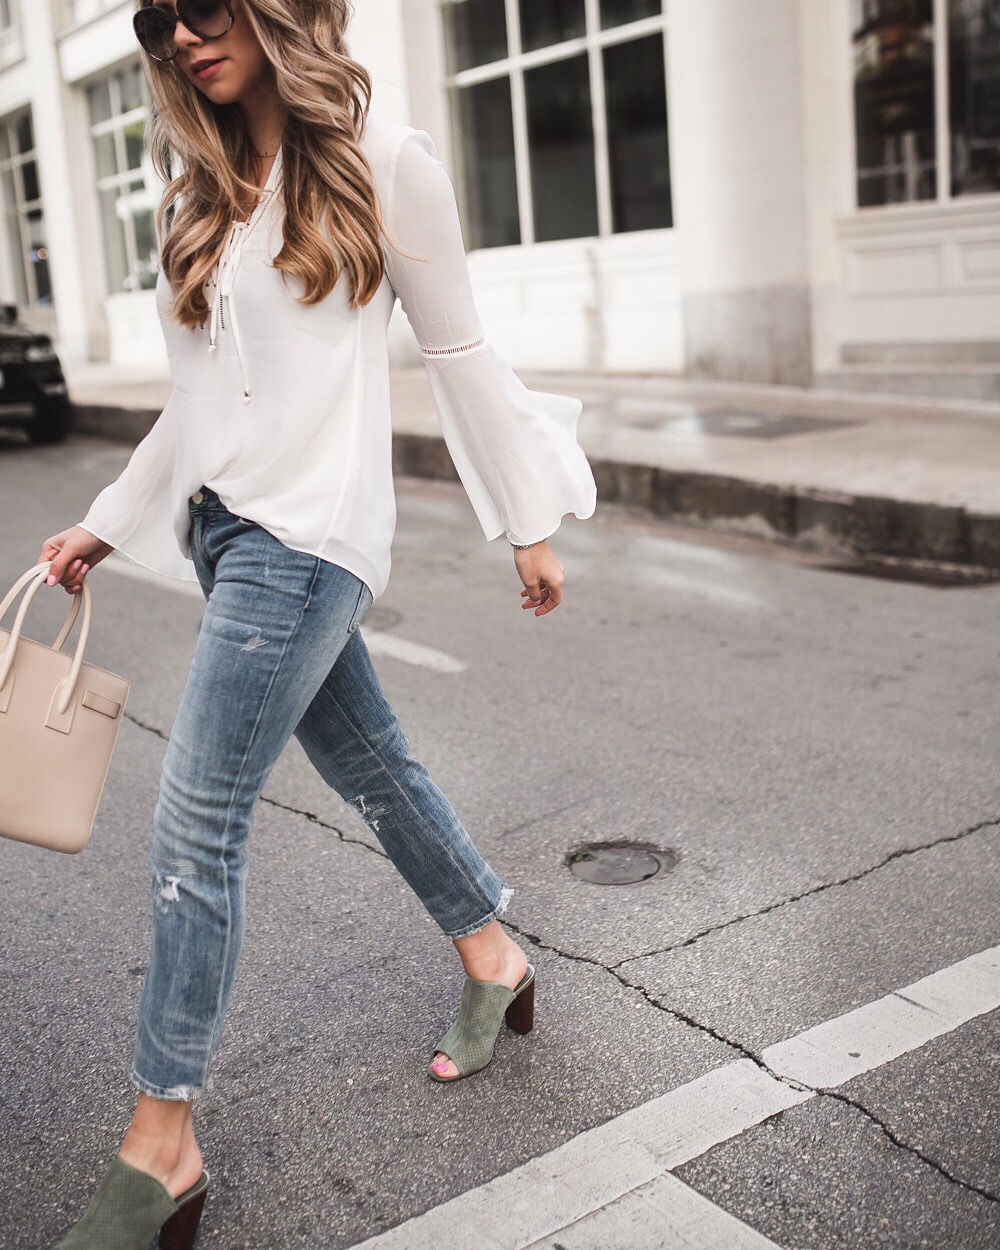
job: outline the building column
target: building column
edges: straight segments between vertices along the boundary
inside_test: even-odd
[[[31,65],[31,103],[45,217],[50,274],[56,311],[60,354],[68,361],[83,361],[90,357],[95,304],[93,292],[88,294],[87,272],[83,259],[84,249],[80,234],[81,208],[73,175],[76,159],[68,137],[67,118],[69,92],[62,81],[51,0],[28,0],[20,5],[20,16]]]
[[[669,81],[671,169],[675,221],[679,238],[686,372],[691,376],[760,383],[808,385],[812,376],[804,130],[798,0],[762,0],[734,5],[730,0],[670,0]]]
[[[410,118],[407,54],[400,0],[366,0],[365,4],[356,4],[347,35],[350,54],[371,73],[373,82],[373,109],[385,120],[408,125]]]

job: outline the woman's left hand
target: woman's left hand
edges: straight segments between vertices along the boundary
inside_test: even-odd
[[[543,616],[559,606],[562,600],[564,581],[564,570],[546,540],[523,550],[514,549],[514,559],[517,572],[524,586],[521,592],[523,610],[533,610],[536,617]]]

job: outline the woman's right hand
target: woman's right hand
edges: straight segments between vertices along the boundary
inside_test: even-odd
[[[79,594],[88,571],[115,550],[84,528],[76,526],[46,540],[39,555],[38,563],[51,562],[51,568],[46,584],[50,586],[62,584],[69,594]]]

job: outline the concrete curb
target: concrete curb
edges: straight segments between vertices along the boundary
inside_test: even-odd
[[[1000,515],[971,513],[963,507],[778,485],[727,476],[600,458],[591,458],[600,500],[642,508],[662,517],[797,545],[809,550],[859,557],[944,563],[1000,572]],[[442,437],[395,431],[393,439],[394,469],[397,474],[455,482],[459,480]],[[76,432],[134,444],[147,434],[159,411],[84,404],[77,406]]]
[[[160,409],[129,408],[107,405],[92,405],[75,403],[74,433],[99,437],[134,445],[138,444],[149,432],[160,414]]]

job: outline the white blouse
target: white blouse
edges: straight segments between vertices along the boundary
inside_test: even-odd
[[[248,222],[234,224],[215,277],[210,324],[192,332],[172,318],[170,286],[161,273],[156,299],[169,356],[172,394],[150,433],[136,449],[122,475],[98,496],[80,525],[136,562],[168,575],[194,581],[188,541],[188,498],[204,485],[215,491],[229,510],[264,527],[285,545],[347,568],[379,596],[388,579],[396,511],[392,479],[387,326],[398,295],[420,346],[446,443],[486,536],[527,543],[552,535],[566,512],[589,518],[596,505],[595,481],[575,435],[582,404],[573,398],[529,392],[485,342],[474,305],[454,192],[427,134],[371,118],[363,139],[386,225],[386,277],[371,304],[350,308],[345,280],[321,303],[308,307],[297,301],[298,279],[286,279],[271,264],[282,245],[281,155],[275,162],[260,203]]]

